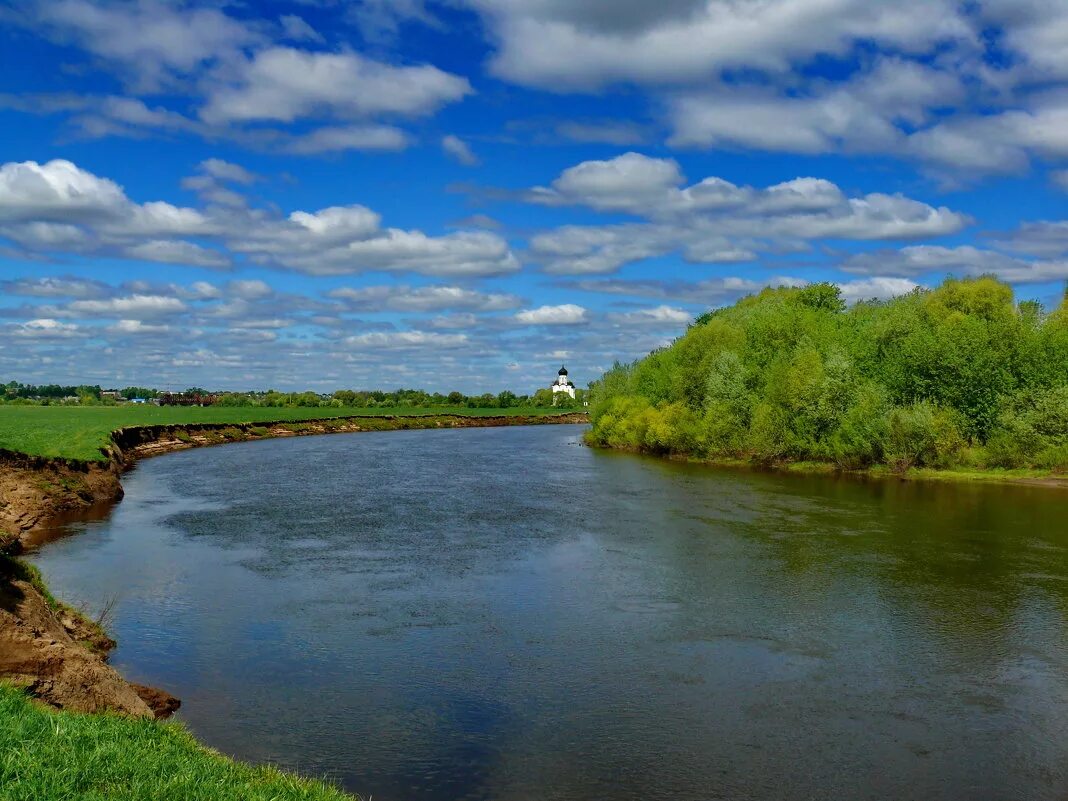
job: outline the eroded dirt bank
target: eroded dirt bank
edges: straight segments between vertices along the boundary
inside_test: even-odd
[[[531,417],[476,417],[450,415],[359,417],[256,424],[203,424],[137,426],[116,430],[99,463],[32,457],[0,450],[0,678],[26,688],[33,696],[56,707],[85,712],[115,711],[141,717],[167,717],[177,709],[180,701],[163,691],[129,683],[107,663],[108,653],[115,645],[98,626],[78,612],[55,601],[27,567],[10,557],[39,542],[43,533],[62,521],[94,508],[111,504],[122,498],[121,473],[142,458],[195,447],[271,438],[400,429],[458,428],[588,422],[584,413]]]

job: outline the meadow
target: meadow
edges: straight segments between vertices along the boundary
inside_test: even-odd
[[[86,801],[125,801],[129,799],[241,801],[350,801],[354,798],[326,785],[286,774],[273,768],[240,765],[201,745],[179,724],[124,718],[114,715],[89,715],[44,709],[15,688],[0,686],[0,799],[16,801],[53,801],[57,799],[82,799]]]
[[[220,423],[227,424],[292,422],[349,417],[407,416],[451,414],[467,416],[539,416],[556,414],[560,411],[551,407],[516,407],[504,409],[451,407],[441,408],[247,407],[169,407],[149,405],[124,404],[117,406],[42,406],[0,405],[0,449],[37,456],[54,457],[88,461],[101,461],[105,459],[102,449],[107,446],[112,431],[124,427],[140,425]]]

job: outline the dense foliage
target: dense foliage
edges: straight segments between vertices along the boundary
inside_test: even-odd
[[[949,279],[935,290],[920,290],[891,300],[863,302],[847,308],[834,284],[772,289],[701,316],[674,344],[630,365],[616,365],[591,387],[592,443],[664,453],[765,462],[816,460],[856,469],[884,463],[896,469],[925,466],[1068,468],[1068,293],[1058,309],[1048,315],[1036,302],[1015,303],[1011,288],[989,276],[965,280]]]

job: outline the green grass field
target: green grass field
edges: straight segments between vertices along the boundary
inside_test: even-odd
[[[358,408],[168,407],[133,404],[110,407],[47,406],[0,406],[0,449],[33,455],[93,461],[102,459],[101,449],[107,445],[111,432],[119,428],[136,425],[210,423],[262,423],[359,416],[447,414],[478,416],[550,415],[560,413],[557,409],[541,407],[498,409],[436,408]]]
[[[20,691],[0,684],[0,801],[129,801],[136,798],[157,801],[192,801],[198,799],[217,801],[352,801],[352,797],[324,784],[302,779],[268,767],[255,767],[238,764],[202,746],[180,725],[123,718],[112,715],[86,715],[48,710],[28,700]]]

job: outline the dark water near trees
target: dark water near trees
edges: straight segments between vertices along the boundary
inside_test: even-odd
[[[84,524],[84,533],[47,545],[36,559],[58,596],[98,606],[115,595],[116,665],[134,680],[166,687],[184,699],[182,716],[204,741],[238,757],[329,776],[376,801],[478,799],[1064,799],[1068,792],[1068,495],[1043,488],[863,482],[721,471],[580,448],[580,427],[552,427],[396,432],[256,442],[175,454],[145,462],[126,478],[127,498],[107,521]]]

